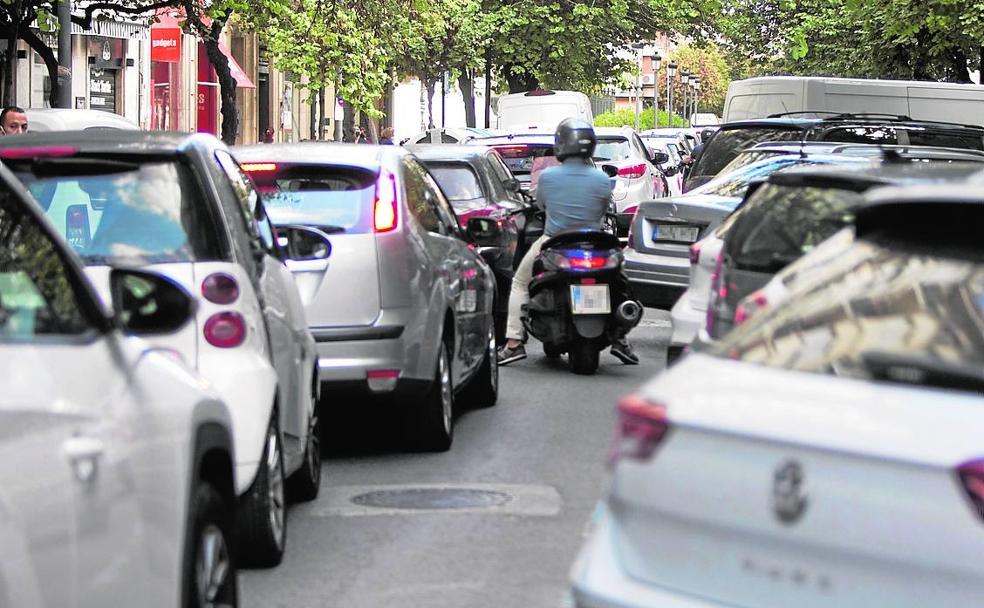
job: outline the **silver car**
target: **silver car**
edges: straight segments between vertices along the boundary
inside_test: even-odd
[[[495,282],[491,271],[460,226],[450,204],[430,174],[416,158],[400,147],[310,143],[294,145],[257,145],[237,148],[234,153],[260,189],[267,212],[277,226],[302,225],[316,228],[330,239],[332,250],[327,274],[315,270],[305,277],[303,264],[291,264],[305,304],[309,326],[316,340],[323,393],[347,388],[388,400],[399,414],[408,416],[414,447],[432,450],[448,450],[453,438],[453,410],[456,396],[472,406],[490,406],[496,403],[498,382],[493,314]],[[482,234],[498,229],[495,220],[474,217],[475,231]]]
[[[616,206],[618,232],[622,237],[626,234],[637,209],[641,203],[669,196],[669,185],[665,174],[654,161],[654,155],[635,132],[629,128],[608,128],[600,127],[595,129],[598,141],[594,154],[595,162],[600,165],[613,165],[618,171],[614,179],[612,195]]]

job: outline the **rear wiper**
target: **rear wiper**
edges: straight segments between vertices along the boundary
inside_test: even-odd
[[[903,383],[984,393],[984,367],[961,363],[944,361],[921,354],[909,354],[877,351],[862,354],[862,363],[873,379],[883,380]]]
[[[326,234],[333,234],[342,233],[346,232],[346,228],[341,226],[333,225],[315,225],[315,227]]]
[[[73,157],[71,158],[40,158],[31,161],[31,172],[38,177],[57,177],[76,176],[99,175],[130,172],[139,170],[140,165],[132,162],[84,157]]]

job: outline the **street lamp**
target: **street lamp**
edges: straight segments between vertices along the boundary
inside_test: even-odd
[[[644,43],[632,43],[632,48],[636,50],[637,68],[635,83],[635,101],[634,105],[635,123],[635,130],[640,131],[640,116],[642,108],[641,98],[642,96],[642,85],[641,80],[643,64],[643,55]]]
[[[673,98],[672,81],[676,74],[677,68],[677,64],[671,61],[668,65],[667,74],[667,100],[668,122],[668,126],[672,127]]]
[[[684,120],[686,120],[688,116],[688,97],[690,78],[690,72],[684,70],[682,73],[681,79],[683,86],[682,113]]]
[[[658,84],[658,77],[662,58],[658,51],[654,51],[653,60],[653,89],[654,87],[653,96],[654,122],[655,129],[659,127],[659,111],[658,107],[659,103]]]
[[[695,77],[696,78],[692,78],[693,96],[692,104],[693,108],[692,110],[692,114],[696,114],[698,111],[698,106],[697,102],[698,94],[700,87],[700,79]]]

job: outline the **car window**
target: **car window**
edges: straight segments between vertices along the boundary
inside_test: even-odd
[[[458,143],[458,139],[452,136],[447,134],[446,132],[441,132],[441,143],[449,143],[453,144]]]
[[[407,197],[407,205],[411,214],[415,217],[417,221],[425,230],[436,233],[440,233],[442,224],[436,210],[432,205],[430,200],[433,196],[428,193],[428,185],[425,178],[426,172],[417,164],[407,159],[403,159],[403,168]]]
[[[466,163],[426,163],[427,168],[453,206],[458,207],[460,203],[464,203],[485,198],[479,178],[472,167]],[[460,206],[467,208],[468,204]]]
[[[802,159],[797,155],[784,155],[749,165],[731,173],[723,174],[690,192],[694,194],[706,194],[731,197],[742,197],[751,181],[764,178],[781,169],[793,166],[804,166],[812,163]]]
[[[527,176],[534,170],[534,165],[537,161],[548,157],[554,158],[553,146],[542,144],[509,144],[505,145],[496,145],[495,148],[511,172],[517,176]]]
[[[277,247],[273,231],[262,205],[250,179],[242,170],[229,153],[220,150],[215,153],[216,158],[229,181],[235,193],[243,221],[248,233],[253,238],[258,240],[263,249],[270,252],[275,252]]]
[[[723,176],[749,165],[760,161],[778,156],[789,155],[789,151],[767,150],[747,150],[742,152],[718,173]]]
[[[372,207],[375,197],[376,175],[371,171],[357,168],[319,165],[302,165],[277,163],[274,168],[254,171],[250,174],[261,193],[265,209],[275,224],[299,224],[315,226],[328,233],[341,233],[354,234],[371,232],[373,228]]]
[[[824,141],[843,143],[876,144],[898,144],[898,136],[895,128],[887,126],[877,125],[879,126],[855,126],[834,128],[824,131],[820,139]]]
[[[706,144],[700,157],[691,169],[690,177],[714,177],[743,150],[751,146],[768,141],[796,141],[802,138],[804,132],[797,128],[765,127],[731,129],[721,130]]]
[[[132,162],[74,158],[52,159],[42,167],[32,164],[14,165],[15,172],[39,202],[56,229],[89,266],[119,263],[143,264],[211,260],[220,259],[218,230],[196,181],[187,167],[176,161]]]
[[[764,310],[730,332],[708,350],[713,354],[771,367],[865,379],[908,381],[955,389],[969,370],[980,376],[984,360],[984,264],[957,257],[937,255],[928,248],[902,247],[861,239],[828,262],[829,273],[826,279],[793,292],[781,305]]]
[[[627,139],[623,137],[600,137],[593,155],[595,159],[603,161],[615,161],[626,160],[632,156],[632,149]]]
[[[729,256],[734,267],[767,272],[775,272],[802,256],[853,221],[853,209],[862,201],[859,193],[837,188],[801,187],[766,184],[748,198],[731,230],[727,243]]]
[[[984,138],[978,131],[939,130],[933,129],[905,129],[910,145],[920,146],[944,147],[975,150],[984,150]]]
[[[22,205],[6,187],[0,185],[0,342],[32,342],[42,336],[79,335],[92,329],[85,316],[57,245],[46,235],[36,220],[24,211]]]
[[[438,215],[444,225],[446,234],[457,234],[459,230],[458,225],[458,219],[454,209],[432,176],[424,170],[423,175],[427,188],[428,195],[427,196],[429,202],[436,208]]]

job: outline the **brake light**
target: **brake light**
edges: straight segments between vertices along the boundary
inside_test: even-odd
[[[618,404],[618,419],[614,441],[609,454],[609,467],[623,459],[645,461],[651,458],[656,449],[666,436],[671,426],[664,405],[651,402],[639,395],[633,394],[621,399]]]
[[[242,170],[249,173],[258,172],[269,172],[277,170],[277,163],[261,162],[257,163],[244,163],[240,165]]]
[[[569,259],[571,267],[575,269],[593,269],[604,268],[608,257],[570,257]]]
[[[984,521],[984,458],[964,463],[957,467],[957,474],[963,488],[974,509],[977,516]]]
[[[33,147],[11,148],[0,150],[0,159],[16,160],[14,159],[53,158],[73,156],[79,152],[79,148],[67,146],[35,146]]]
[[[640,178],[645,175],[646,167],[644,163],[639,164],[619,169],[617,173],[619,177],[634,178]]]
[[[691,245],[689,249],[689,260],[691,264],[698,264],[700,258],[701,246],[700,241]]]
[[[91,233],[89,224],[88,211],[87,206],[80,204],[75,204],[69,206],[66,210],[65,222],[66,228],[65,234],[66,240],[75,250],[87,248],[91,242]]]
[[[375,192],[374,215],[374,230],[378,233],[393,231],[398,225],[397,196],[397,187],[395,175],[386,169],[382,169],[376,183]]]
[[[716,297],[719,292],[719,287],[723,270],[723,265],[724,255],[722,250],[716,258],[714,270],[711,275],[710,280],[710,291],[708,304],[705,321],[705,328],[708,334],[713,336],[715,320],[715,316]]]
[[[499,153],[502,158],[507,159],[526,158],[529,154],[529,146],[525,145],[509,145],[505,146],[498,146],[494,149]]]
[[[244,318],[239,313],[227,311],[218,313],[210,317],[204,324],[203,333],[207,342],[213,346],[220,348],[233,348],[239,346],[245,341],[246,333],[246,326]]]
[[[768,300],[765,294],[761,291],[756,291],[740,303],[735,312],[734,321],[736,325],[742,324],[753,314],[768,307]]]
[[[202,294],[205,299],[215,304],[226,305],[233,303],[238,299],[240,292],[238,285],[234,277],[224,273],[213,273],[205,278],[202,283],[201,288]]]

